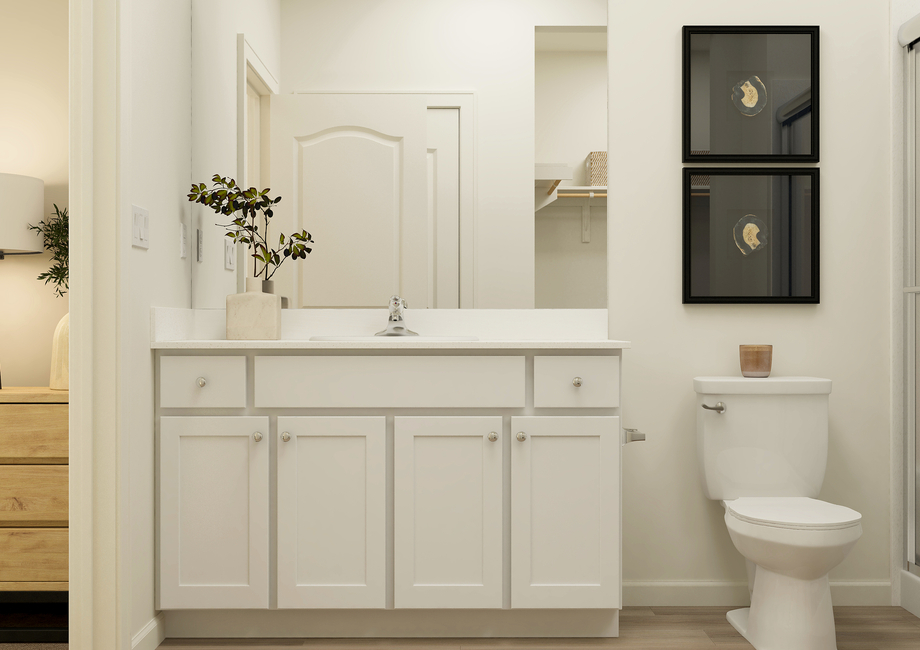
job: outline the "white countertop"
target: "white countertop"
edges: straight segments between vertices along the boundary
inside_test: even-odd
[[[629,342],[612,340],[518,340],[434,341],[428,340],[414,341],[410,338],[402,339],[382,338],[378,341],[318,341],[285,339],[279,340],[192,340],[158,341],[152,343],[151,348],[163,350],[175,349],[182,350],[215,350],[258,349],[272,350],[279,349],[302,350],[480,350],[507,349],[623,349],[631,347]]]
[[[451,310],[406,310],[406,321],[411,328],[423,335],[420,339],[388,337],[372,338],[372,334],[385,326],[388,313],[386,309],[372,310],[331,309],[327,310],[283,310],[282,315],[282,340],[225,340],[225,310],[170,308],[153,308],[151,316],[151,349],[158,350],[452,350],[614,350],[630,348],[629,341],[609,339],[607,335],[607,310],[501,310],[479,309]],[[359,340],[309,340],[314,336],[349,336],[364,337]],[[478,336],[477,340],[452,340],[448,337]]]

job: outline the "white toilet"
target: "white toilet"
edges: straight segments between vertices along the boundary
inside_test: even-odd
[[[836,650],[835,629],[827,573],[844,559],[861,535],[861,515],[854,510],[815,499],[823,482],[827,458],[828,430],[828,396],[831,391],[831,380],[805,377],[773,377],[762,379],[735,377],[700,377],[693,379],[697,398],[698,457],[706,497],[723,502],[729,535],[738,551],[747,559],[751,590],[751,607],[728,612],[728,621],[758,650]]]

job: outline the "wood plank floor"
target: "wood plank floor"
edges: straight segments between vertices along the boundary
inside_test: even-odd
[[[168,639],[159,647],[170,650],[269,650],[281,648],[304,647],[314,650],[513,650],[564,650],[586,648],[612,648],[634,650],[748,650],[752,647],[727,622],[725,615],[730,607],[629,607],[621,611],[620,637],[612,639],[346,639],[280,639],[272,640],[218,639]],[[838,650],[920,650],[920,620],[900,607],[835,607]]]

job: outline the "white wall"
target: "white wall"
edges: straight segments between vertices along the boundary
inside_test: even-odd
[[[155,535],[155,491],[154,364],[150,344],[150,307],[191,307],[191,256],[180,260],[179,243],[180,223],[191,223],[191,204],[185,199],[191,180],[192,137],[191,46],[191,0],[123,0],[122,9],[130,14],[125,66],[129,67],[122,90],[126,123],[122,131],[128,156],[122,167],[127,207],[122,225],[130,229],[130,203],[150,211],[150,249],[131,248],[129,237],[122,252],[121,386],[129,387],[120,395],[124,426],[121,434],[130,446],[128,476],[130,506],[122,510],[129,519],[130,540],[125,569],[131,573],[130,630],[132,637],[155,617],[154,597]]]
[[[573,167],[573,180],[562,181],[561,186],[590,184],[586,179],[586,159],[590,151],[607,151],[607,51],[537,51],[535,60],[535,161],[539,163],[565,163]],[[607,308],[607,238],[605,201],[591,200],[591,242],[582,242],[582,199],[561,199],[535,214],[535,308]]]
[[[744,565],[726,533],[721,505],[703,498],[697,469],[694,395],[691,382],[694,375],[738,375],[738,343],[773,343],[775,375],[812,375],[831,378],[829,460],[821,499],[850,506],[863,514],[863,536],[849,556],[831,575],[831,580],[857,583],[835,591],[836,604],[862,601],[887,605],[889,596],[890,262],[891,171],[888,2],[847,3],[846,12],[822,0],[773,0],[767,13],[758,5],[715,0],[687,3],[674,0],[649,5],[609,1],[610,105],[610,174],[625,189],[608,198],[609,224],[610,337],[634,342],[624,358],[624,425],[648,432],[648,442],[624,449],[624,594],[627,605],[635,594],[657,595],[670,602],[743,597]],[[681,26],[699,24],[778,24],[820,25],[821,29],[821,305],[681,305]]]
[[[210,179],[215,173],[240,180],[237,153],[237,97],[238,89],[237,34],[244,34],[262,62],[276,79],[280,78],[280,0],[192,0],[192,177],[191,181],[211,184]],[[219,221],[217,215],[196,205],[193,209],[195,223],[200,224],[203,232],[203,262],[193,264],[194,286],[193,301],[196,308],[224,308],[226,295],[237,291],[236,272],[224,269],[224,230],[213,225]]]
[[[282,5],[282,93],[309,91],[472,91],[476,93],[477,214],[475,224],[476,268],[474,282],[476,308],[530,308],[534,306],[534,221],[533,208],[534,118],[534,27],[538,25],[606,25],[606,8],[603,0],[439,0],[356,0],[352,2],[283,0]]]
[[[0,0],[0,14],[3,20],[3,36],[0,41],[0,85],[3,89],[3,100],[0,104],[0,172],[41,178],[45,183],[45,215],[49,217],[55,204],[64,209],[68,202],[68,0],[36,0],[32,2]],[[52,286],[35,279],[50,267],[50,254],[11,256],[0,262],[0,293],[4,306],[0,311],[0,369],[4,386],[47,386],[49,382],[52,337],[57,323],[68,310],[68,297],[55,297]]]

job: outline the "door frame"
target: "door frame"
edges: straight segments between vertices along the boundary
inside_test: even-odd
[[[268,138],[268,121],[265,117],[270,109],[270,96],[280,93],[280,84],[247,39],[245,33],[237,33],[237,178],[242,185],[251,184],[247,177],[247,162],[249,157],[247,131],[249,116],[247,96],[247,88],[250,84],[260,94],[261,126],[260,166],[264,169],[264,162],[267,158],[270,146]],[[250,259],[245,247],[239,246],[236,252],[237,269],[236,274],[237,292],[245,292],[245,280]]]

